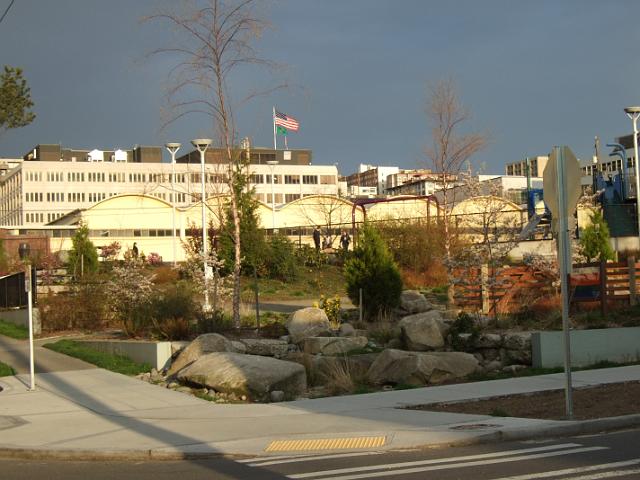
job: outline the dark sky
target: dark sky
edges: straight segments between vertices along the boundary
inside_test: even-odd
[[[638,59],[640,4],[637,0],[439,0],[279,0],[264,3],[272,28],[256,44],[262,55],[284,66],[271,77],[243,68],[230,84],[234,98],[241,98],[247,89],[259,89],[286,80],[291,87],[237,108],[239,136],[250,135],[255,145],[272,146],[271,106],[299,119],[301,131],[289,136],[289,147],[313,149],[315,164],[338,164],[342,174],[352,173],[360,162],[409,168],[425,166],[423,150],[428,143],[430,130],[424,111],[428,84],[449,76],[454,79],[464,104],[474,113],[469,128],[491,133],[490,145],[473,160],[488,173],[503,173],[505,163],[529,156],[548,153],[553,145],[569,145],[579,157],[592,156],[593,136],[600,135],[603,145],[632,127],[622,108],[640,102],[640,63]],[[141,17],[155,13],[166,2],[147,0],[17,0],[0,26],[0,63],[23,67],[31,88],[37,119],[32,125],[0,136],[0,157],[21,156],[37,143],[60,143],[69,147],[110,149],[177,141],[187,144],[193,137],[212,136],[211,120],[203,116],[189,116],[161,131],[169,69],[177,62],[171,56],[147,58],[152,49],[173,44],[174,33],[161,23],[140,23]],[[0,0],[0,14],[11,1]]]

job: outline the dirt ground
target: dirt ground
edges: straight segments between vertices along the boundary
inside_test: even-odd
[[[565,397],[564,390],[554,390],[540,393],[496,397],[484,400],[454,403],[446,403],[414,406],[410,409],[448,412],[531,418],[557,420],[565,420]],[[626,382],[593,387],[573,389],[573,401],[574,419],[579,420],[601,418],[632,414],[640,414],[640,382]]]

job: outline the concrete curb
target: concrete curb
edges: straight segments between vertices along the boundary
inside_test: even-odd
[[[563,437],[612,431],[640,426],[640,414],[580,421],[567,421],[560,424],[549,424],[541,426],[498,430],[482,435],[473,436],[456,441],[421,443],[417,442],[412,446],[382,448],[376,450],[391,451],[433,447],[437,448],[496,443],[508,441],[520,441],[543,438]],[[32,460],[105,461],[165,461],[198,460],[216,458],[238,459],[255,457],[255,454],[212,452],[167,451],[163,450],[106,450],[98,451],[94,450],[35,448],[34,449],[5,447],[0,447],[0,458]]]

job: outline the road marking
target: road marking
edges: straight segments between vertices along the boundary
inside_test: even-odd
[[[606,472],[602,472],[597,474],[575,477],[571,477],[566,480],[598,480],[617,477],[630,475],[640,473],[640,469],[629,469],[627,470],[622,470]]]
[[[317,455],[308,455],[293,457],[287,457],[275,458],[263,457],[260,459],[254,459],[254,462],[248,464],[251,466],[262,466],[279,464],[300,462],[320,460],[361,456],[379,455],[385,452],[359,452],[339,454]]]
[[[355,449],[374,448],[383,446],[386,441],[386,436],[377,436],[375,437],[353,437],[331,438],[309,439],[280,440],[272,441],[265,450],[265,452],[294,451],[309,451],[326,450],[349,449]]]
[[[609,468],[625,467],[628,466],[640,464],[640,458],[638,459],[596,465],[544,472],[497,478],[492,480],[532,480],[552,477],[564,475],[580,474],[597,470],[601,470]],[[578,478],[586,480],[586,477],[575,477],[576,480]],[[570,480],[574,480],[573,476]]]
[[[237,463],[250,463],[265,460],[275,460],[295,458],[304,458],[309,457],[314,455],[312,454],[300,454],[298,455],[291,455],[267,456],[255,457],[253,458],[236,460]]]
[[[504,463],[545,458],[556,456],[575,454],[607,449],[609,447],[584,447],[564,450],[528,455],[521,455],[510,457],[493,458],[477,461],[458,463],[448,463],[444,465],[433,465],[435,463],[442,463],[442,461],[406,462],[415,465],[427,465],[432,464],[429,466],[421,466],[417,468],[407,468],[392,470],[403,464],[394,464],[370,466],[314,472],[290,475],[287,478],[296,479],[320,477],[330,475],[338,475],[344,473],[369,472],[371,473],[357,473],[353,475],[337,476],[331,478],[331,480],[355,480],[359,479],[418,473],[429,471],[441,470]],[[374,470],[384,470],[380,472],[371,472]]]

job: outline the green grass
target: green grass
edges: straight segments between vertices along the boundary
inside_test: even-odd
[[[12,376],[15,375],[15,371],[12,367],[1,362],[0,363],[0,377]]]
[[[19,326],[9,322],[0,319],[0,335],[4,335],[16,339],[20,339],[20,340],[29,338],[29,332],[27,327]]]
[[[61,340],[54,343],[45,344],[44,347],[60,353],[74,357],[108,370],[126,375],[136,375],[140,373],[151,371],[151,366],[147,364],[139,364],[124,356],[110,354],[104,353],[86,346],[79,342],[68,340]]]
[[[345,282],[341,267],[334,265],[323,265],[318,267],[300,267],[297,277],[287,281],[263,278],[259,279],[260,301],[297,300],[304,298],[318,300],[322,294],[329,298],[335,295],[346,296]],[[243,277],[241,281],[242,287],[242,299],[252,303],[254,299],[254,277]]]

